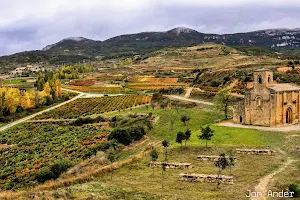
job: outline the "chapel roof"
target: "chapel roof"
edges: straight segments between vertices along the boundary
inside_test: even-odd
[[[261,68],[260,69],[254,70],[254,72],[258,72],[267,71],[273,71],[271,69]]]
[[[292,91],[300,91],[300,87],[297,86],[293,84],[287,83],[283,83],[279,84],[273,84],[266,87],[276,92]]]

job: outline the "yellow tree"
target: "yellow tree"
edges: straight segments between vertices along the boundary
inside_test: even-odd
[[[47,96],[48,96],[46,92],[44,91],[42,91],[38,93],[38,104],[45,104],[47,100]]]
[[[7,89],[7,90],[5,94],[5,106],[9,109],[10,113],[15,113],[17,108],[20,104],[20,99],[21,93],[19,89],[15,88],[11,88]]]
[[[3,87],[1,88],[0,89],[0,114],[2,117],[5,107],[6,109],[5,102],[5,94],[7,90],[7,88]]]
[[[21,97],[20,102],[20,106],[25,110],[35,108],[36,104],[35,106],[35,92],[31,90],[24,92],[22,96]]]
[[[51,96],[51,88],[49,82],[48,82],[46,83],[45,83],[43,91],[45,92],[46,96],[52,97]]]
[[[44,74],[40,71],[38,74],[36,85],[38,90],[41,91],[42,91],[45,83],[44,78]]]
[[[54,82],[54,86],[53,87],[55,98],[63,96],[62,95],[61,84],[59,80],[57,78]]]

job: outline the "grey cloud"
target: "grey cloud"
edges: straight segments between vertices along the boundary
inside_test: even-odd
[[[104,40],[117,35],[147,31],[164,31],[179,26],[186,26],[205,33],[227,33],[242,32],[273,28],[296,28],[300,27],[298,20],[300,16],[300,8],[286,3],[278,7],[278,0],[274,1],[274,6],[258,5],[236,5],[232,6],[228,5],[224,6],[210,5],[205,1],[206,4],[200,4],[196,0],[188,1],[195,3],[181,4],[176,1],[172,4],[170,0],[163,1],[164,3],[156,1],[142,1],[146,3],[141,4],[136,0],[126,0],[137,4],[133,5],[120,4],[116,7],[115,0],[111,0],[111,4],[107,5],[95,4],[91,6],[79,4],[80,8],[76,4],[65,9],[61,7],[54,6],[50,8],[55,10],[45,10],[46,14],[40,14],[45,8],[42,4],[37,7],[42,9],[35,14],[35,9],[31,7],[31,12],[23,11],[19,17],[17,12],[16,17],[7,19],[0,14],[0,54],[9,54],[25,50],[40,49],[49,44],[54,43],[66,37],[79,36],[97,40]],[[37,0],[27,0],[32,2]],[[232,0],[233,3],[238,0]],[[92,1],[86,0],[87,3]]]

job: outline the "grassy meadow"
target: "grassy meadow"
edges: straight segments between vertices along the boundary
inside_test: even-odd
[[[174,110],[151,109],[151,108],[142,107],[128,111],[123,111],[117,114],[140,113],[151,113],[158,118],[155,127],[148,136],[158,139],[167,139],[172,144],[169,148],[168,160],[171,162],[191,162],[194,168],[186,170],[167,169],[164,181],[164,189],[162,189],[162,172],[161,168],[155,168],[153,177],[153,170],[146,165],[150,162],[150,157],[145,157],[141,160],[115,170],[114,169],[112,181],[110,173],[93,179],[93,181],[81,184],[74,185],[69,188],[69,195],[75,198],[100,199],[209,199],[246,199],[247,190],[253,189],[261,177],[277,169],[287,158],[279,153],[274,156],[249,155],[237,154],[237,160],[233,169],[234,185],[222,184],[219,189],[215,183],[205,183],[199,182],[193,183],[180,181],[178,175],[183,172],[188,173],[196,173],[217,174],[218,170],[211,161],[201,162],[196,159],[197,155],[218,155],[223,152],[227,153],[236,148],[266,148],[267,145],[274,149],[279,148],[284,146],[284,139],[290,134],[279,132],[269,132],[256,130],[225,127],[213,125],[213,121],[222,117],[221,113],[217,113],[208,106],[200,106],[200,109],[183,109],[178,112]],[[198,127],[212,123],[211,127],[215,132],[213,138],[209,143],[208,149],[204,148],[206,142],[198,140],[197,136],[200,132]],[[175,142],[175,138],[178,131],[185,131],[189,127],[192,131],[191,140],[187,142],[187,148],[183,147]],[[181,114],[188,114],[192,119],[184,126],[180,119]],[[159,161],[163,160],[164,156],[164,149],[159,147]],[[60,190],[50,191],[49,195],[54,193],[58,194],[62,194],[65,189],[58,189]],[[173,129],[170,129],[170,121],[172,117],[176,118]],[[229,175],[228,169],[225,169],[221,174]],[[110,114],[112,117],[115,113]]]
[[[282,161],[280,156],[275,156],[237,155],[237,159],[236,164],[233,169],[234,185],[226,184],[222,184],[218,189],[216,183],[188,182],[183,182],[179,180],[179,173],[194,173],[217,174],[218,170],[211,161],[201,162],[196,159],[197,155],[203,154],[210,155],[217,155],[222,152],[230,150],[232,148],[224,147],[212,147],[207,149],[201,148],[190,147],[188,148],[171,148],[168,155],[168,160],[172,162],[189,162],[193,165],[192,169],[185,170],[167,169],[164,181],[164,188],[162,189],[162,168],[155,168],[153,176],[153,170],[146,165],[150,162],[150,157],[146,157],[140,161],[121,168],[114,171],[112,181],[110,173],[94,179],[94,181],[83,184],[71,186],[72,195],[77,198],[84,198],[89,197],[93,199],[187,199],[241,199],[245,199],[246,193],[248,189],[253,189],[260,177],[265,175],[278,168]],[[229,170],[227,169],[222,172],[223,175],[229,175]],[[163,151],[160,151],[159,160],[163,160]]]
[[[95,176],[91,175],[88,182],[76,184],[60,188],[41,191],[32,190],[29,194],[35,194],[36,199],[55,199],[59,198],[68,199],[187,199],[246,199],[247,190],[253,189],[261,177],[279,168],[287,158],[279,152],[274,156],[248,155],[236,154],[237,160],[233,168],[234,184],[222,184],[219,189],[215,183],[189,182],[183,182],[179,180],[179,174],[183,172],[188,173],[196,173],[217,174],[218,170],[215,166],[213,162],[205,161],[201,162],[196,159],[198,155],[218,155],[223,152],[228,155],[228,152],[237,148],[285,148],[287,138],[297,133],[272,132],[247,129],[243,129],[227,127],[222,127],[214,124],[214,121],[222,118],[224,114],[214,110],[213,106],[203,105],[199,105],[195,108],[191,109],[154,109],[148,106],[143,106],[117,112],[105,113],[105,116],[110,117],[117,115],[140,114],[152,114],[155,118],[154,128],[148,134],[145,146],[156,144],[165,139],[170,142],[168,158],[169,162],[187,162],[192,164],[193,168],[186,170],[167,169],[164,181],[164,189],[162,189],[162,172],[161,168],[155,168],[153,177],[153,170],[147,166],[150,160],[150,156],[145,156],[141,159],[135,161],[116,169],[111,172],[106,172]],[[208,142],[208,148],[205,148],[205,141],[199,140],[197,136],[200,134],[200,126],[205,126],[208,125],[215,131],[212,140]],[[185,131],[191,128],[192,134],[186,148],[175,142],[176,134],[180,131]],[[121,159],[125,160],[142,151],[143,145],[143,141],[136,150],[135,147],[124,153]],[[55,139],[58,150],[68,148],[68,140],[64,141]],[[160,145],[155,145],[159,152],[159,161],[163,160],[164,156],[164,148]],[[180,119],[182,115],[187,115],[191,118],[185,126]],[[83,168],[85,172],[96,170],[97,165],[93,166],[86,166]],[[222,173],[224,175],[229,175],[229,170],[225,169]],[[298,142],[290,141],[296,146]],[[68,175],[63,175],[61,179],[68,177]],[[292,173],[288,172],[291,177],[296,171]],[[10,130],[11,135],[16,131]],[[171,122],[174,121],[173,127]]]

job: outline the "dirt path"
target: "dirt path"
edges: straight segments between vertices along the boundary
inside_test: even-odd
[[[204,101],[191,99],[179,96],[173,95],[163,95],[165,96],[176,99],[184,101],[194,102],[195,103],[209,105],[214,105],[213,103]]]
[[[263,193],[263,197],[257,197],[255,198],[253,197],[249,199],[253,200],[266,200],[267,198],[268,190],[268,186],[271,182],[275,175],[279,174],[280,173],[284,170],[291,164],[298,160],[294,160],[289,157],[286,152],[281,149],[278,148],[277,151],[281,153],[282,155],[287,157],[287,161],[277,170],[270,174],[260,179],[259,183],[255,187],[254,191],[257,192],[261,192]],[[292,135],[290,135],[286,136],[286,139],[293,138],[291,137],[296,137],[300,136],[300,135],[296,134]]]
[[[192,92],[194,88],[193,87],[189,87],[191,88],[188,88],[184,97],[187,98],[189,98],[191,94],[191,92]]]
[[[255,186],[254,192],[261,192],[263,193],[263,197],[253,197],[249,199],[252,200],[265,200],[267,199],[268,187],[269,184],[272,180],[275,175],[282,172],[288,166],[293,162],[295,161],[290,158],[288,158],[288,160],[277,170],[270,174],[266,176],[261,179],[260,180],[259,184]]]
[[[300,130],[300,124],[293,125],[289,125],[281,127],[266,127],[262,126],[248,125],[236,124],[232,122],[232,120],[228,121],[225,121],[217,124],[215,125],[229,127],[242,128],[253,129],[267,131],[284,132]]]
[[[77,120],[75,119],[43,119],[39,120],[27,120],[26,123],[33,123],[48,122],[71,122]]]
[[[82,92],[74,90],[63,88],[62,90],[75,93],[78,93],[82,96],[79,98],[92,98],[103,97],[106,95],[104,94],[98,93],[94,93]],[[107,96],[118,96],[123,95],[125,94],[117,93],[115,94],[107,94]]]

